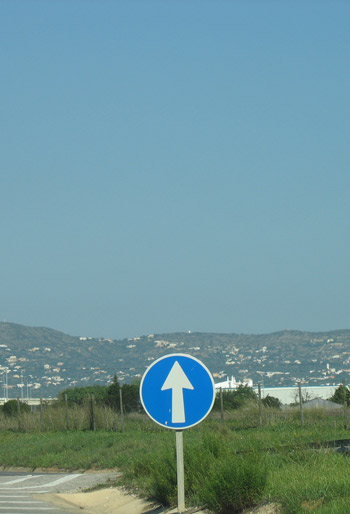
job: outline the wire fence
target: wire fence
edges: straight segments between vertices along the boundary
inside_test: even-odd
[[[40,431],[101,430],[122,432],[130,428],[144,430],[148,429],[160,430],[159,426],[152,422],[141,409],[135,412],[124,412],[122,397],[118,409],[101,404],[92,395],[80,405],[69,405],[66,396],[64,401],[51,403],[41,400],[39,405],[31,407],[17,399],[9,402],[11,409],[6,404],[0,410],[0,431],[15,430],[29,432]],[[256,400],[247,400],[240,407],[232,408],[232,404],[221,391],[217,397],[216,408],[209,416],[206,423],[220,422],[222,426],[232,429],[262,428],[287,424],[304,427],[326,425],[332,427],[343,427],[347,429],[350,425],[350,413],[346,403],[332,406],[322,407],[308,408],[303,398],[299,387],[299,401],[292,406],[282,408],[268,407],[259,394]]]

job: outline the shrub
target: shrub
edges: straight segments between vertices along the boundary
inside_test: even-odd
[[[117,377],[115,376],[112,384],[108,387],[107,392],[107,397],[106,401],[107,405],[119,412],[120,412],[120,389],[122,394],[123,410],[128,413],[131,412],[138,412],[142,411],[139,393],[139,383],[127,384],[120,386],[118,382]]]
[[[349,407],[350,403],[350,391],[349,387],[348,387],[343,384],[341,384],[334,392],[333,396],[328,399],[331,401],[335,403],[343,404],[345,401]]]
[[[117,375],[114,375],[114,378],[112,383],[107,389],[107,393],[106,402],[108,406],[119,411],[120,411],[120,390],[121,388],[117,378]]]
[[[66,394],[69,406],[76,404],[77,405],[83,405],[91,396],[93,394],[96,402],[101,403],[106,402],[108,386],[94,385],[92,386],[69,388],[60,392],[58,396],[59,402],[64,402],[65,398]]]
[[[19,405],[17,400],[13,399],[8,401],[4,404],[2,409],[4,414],[11,417],[19,415],[18,414],[18,404],[19,406],[20,414],[27,413],[31,412],[30,411],[30,407],[25,403],[19,401]]]
[[[236,390],[230,391],[222,391],[223,403],[225,410],[238,409],[250,402],[257,402],[257,396],[253,389],[248,386],[240,385]],[[220,395],[217,395],[214,406],[214,410],[220,410]]]
[[[245,456],[232,454],[221,459],[217,459],[202,477],[200,482],[199,497],[200,503],[204,504],[208,509],[218,514],[233,514],[241,512],[245,508],[251,507],[258,503],[261,499],[265,489],[267,478],[266,469],[259,457],[255,455],[251,456]]]
[[[161,454],[158,462],[156,462],[150,473],[150,478],[148,487],[148,491],[150,498],[158,501],[161,505],[166,506],[176,503],[177,493],[177,478],[176,455],[175,449],[164,448]]]
[[[133,384],[124,384],[121,389],[122,389],[122,396],[124,411],[127,412],[138,412],[142,411],[139,392],[139,386],[138,382]]]
[[[206,433],[200,441],[185,446],[184,452],[185,470],[185,483],[186,503],[204,506],[213,512],[219,514],[230,514],[239,513],[242,509],[255,505],[262,497],[266,483],[266,467],[258,455],[237,455],[227,448],[227,440],[220,433]],[[165,506],[176,504],[177,494],[177,476],[175,447],[165,447],[160,450],[158,455],[152,457],[152,467],[146,461],[145,465],[148,474],[147,495]],[[141,463],[137,462],[138,469]]]
[[[262,403],[265,407],[272,408],[280,409],[282,404],[278,398],[268,395],[266,397],[262,399]]]

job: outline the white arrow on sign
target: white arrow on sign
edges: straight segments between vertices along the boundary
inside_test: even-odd
[[[184,404],[183,389],[188,389],[193,390],[194,388],[181,367],[177,360],[175,361],[161,389],[162,391],[170,389],[172,390],[172,423],[185,423],[185,413]]]

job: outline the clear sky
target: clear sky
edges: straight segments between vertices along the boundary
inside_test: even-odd
[[[114,0],[0,0],[0,146],[0,319],[35,326],[46,326],[74,335],[121,338],[170,331],[266,333],[289,328],[316,331],[349,328],[350,184],[349,132],[350,108],[350,3],[346,1],[296,1]]]

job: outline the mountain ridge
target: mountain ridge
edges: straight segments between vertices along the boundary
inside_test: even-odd
[[[177,332],[145,335],[121,340],[80,336],[71,336],[60,331],[46,327],[32,327],[16,323],[0,322],[0,378],[5,384],[5,375],[8,375],[10,397],[43,396],[56,396],[60,390],[70,387],[97,384],[106,385],[116,373],[120,382],[131,382],[139,379],[152,361],[168,353],[188,353],[202,360],[212,372],[216,381],[232,375],[238,379],[252,378],[255,384],[262,380],[266,386],[294,385],[299,379],[311,385],[322,385],[340,383],[343,379],[347,380],[350,372],[350,329],[340,329],[323,332],[288,330],[262,334],[196,332]]]

